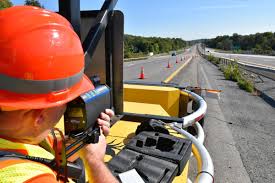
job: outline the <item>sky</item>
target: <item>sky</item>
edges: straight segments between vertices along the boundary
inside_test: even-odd
[[[125,20],[125,33],[128,34],[144,36],[173,37],[183,38],[185,40],[191,40],[205,38],[212,38],[221,35],[232,35],[233,33],[237,33],[243,35],[251,34],[259,32],[265,32],[270,31],[275,32],[275,0],[118,0],[118,2],[115,9],[121,10],[124,14]],[[81,9],[85,10],[99,9],[105,0],[81,0]],[[58,11],[58,0],[39,0],[48,10]],[[25,0],[10,0],[16,5],[23,4]]]

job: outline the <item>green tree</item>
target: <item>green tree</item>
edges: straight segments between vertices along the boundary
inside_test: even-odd
[[[25,0],[25,5],[32,6],[41,7],[39,8],[44,8],[43,4],[42,6],[41,3],[37,0]]]
[[[183,40],[179,38],[170,38],[150,37],[145,37],[129,35],[125,35],[124,38],[124,54],[125,58],[132,57],[136,57],[149,54],[148,53],[148,52],[161,53],[169,52],[173,49],[177,50],[178,49],[184,48],[186,46],[186,42]]]
[[[222,42],[218,42],[216,48],[220,49],[224,49],[223,44]]]
[[[232,37],[232,42],[233,40],[232,45],[233,43],[233,49],[239,49],[240,48],[241,40],[241,36],[236,33],[234,33]]]
[[[263,51],[263,54],[270,54],[272,51],[272,47],[270,46],[272,46],[270,41],[268,41],[267,37],[264,37],[262,43],[261,43]]]
[[[149,52],[155,52],[154,47],[152,44],[149,46]]]
[[[223,41],[224,50],[232,50],[233,46],[233,41],[230,39],[228,38],[224,40]]]
[[[1,10],[5,8],[7,8],[13,6],[12,2],[9,0],[0,0],[0,10]]]
[[[273,50],[275,51],[275,36],[269,41],[271,41],[271,45]]]
[[[255,48],[252,49],[253,52],[257,54],[263,54],[263,50],[261,46],[262,45],[257,44],[255,47]]]
[[[271,32],[267,32],[263,33],[258,33],[249,35],[245,35],[243,36],[236,33],[235,33],[231,36],[217,36],[216,38],[212,39],[204,40],[205,44],[209,47],[213,48],[217,48],[225,50],[251,51],[258,54],[275,54],[275,33]]]
[[[154,45],[154,49],[155,53],[159,53],[159,47],[158,43],[154,43],[153,47]],[[275,44],[274,45],[275,47]]]

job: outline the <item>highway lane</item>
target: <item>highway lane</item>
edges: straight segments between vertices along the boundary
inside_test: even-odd
[[[258,97],[239,89],[235,82],[225,80],[220,70],[214,65],[198,56],[192,60],[171,82],[179,84],[183,86],[199,86],[204,88],[217,89],[222,90],[220,100],[211,98],[206,95],[204,97],[208,106],[208,110],[205,119],[205,131],[206,135],[205,144],[214,162],[215,170],[215,182],[259,182],[272,183],[275,176],[275,166],[274,161],[275,143],[274,139],[275,127],[275,113],[273,108]],[[130,79],[143,82],[150,81],[159,82],[165,79],[183,63],[174,66],[177,67],[170,70],[165,67],[167,63],[167,59],[172,58],[168,57],[154,58],[150,60],[138,61],[126,63],[124,67],[124,80]],[[141,65],[144,66],[147,79],[143,80],[137,79]],[[196,172],[194,168],[196,165],[195,161],[191,160],[190,172]],[[193,48],[192,51],[184,54],[197,54]],[[196,175],[193,173],[193,177]]]
[[[275,132],[275,113],[273,108],[259,97],[250,94],[240,89],[235,82],[225,80],[222,74],[217,67],[205,60],[199,57],[192,60],[171,82],[176,83],[182,86],[199,86],[203,88],[217,89],[222,90],[220,100],[214,99],[205,95],[205,99],[208,106],[208,111],[205,120],[205,128],[206,137],[205,144],[214,162],[215,170],[215,178],[216,182],[265,182],[270,183],[274,182],[275,172],[274,156],[275,148],[274,134]],[[167,56],[162,58],[153,58],[148,60],[126,63],[124,67],[124,72],[125,80],[137,80],[139,72],[141,66],[144,66],[147,79],[139,81],[150,81],[159,82],[165,79],[183,63],[176,65],[175,68],[166,69],[168,58],[172,63],[176,61],[171,57]],[[217,56],[231,58],[235,58],[247,62],[275,67],[275,57],[267,56],[218,53],[210,50],[211,53]],[[193,171],[194,163],[192,160],[191,172]],[[196,54],[193,48],[191,54]],[[266,83],[261,83],[266,87]]]
[[[199,86],[205,88],[223,90],[220,96],[220,100],[205,96],[208,107],[205,119],[205,128],[206,137],[205,144],[214,162],[215,170],[215,178],[216,182],[240,182],[273,183],[275,175],[275,166],[274,162],[275,144],[274,138],[275,128],[275,112],[273,107],[266,103],[259,97],[240,90],[236,83],[231,81],[225,80],[223,74],[216,66],[202,58],[198,57],[193,60],[188,66],[184,68],[180,74],[175,77],[172,81],[184,85]]]
[[[256,55],[240,54],[239,54],[221,53],[214,50],[215,49],[206,48],[206,52],[209,51],[209,53],[213,54],[214,56],[223,57],[227,58],[236,59],[250,63],[259,64],[267,66],[274,67],[275,69],[275,56]]]
[[[219,100],[214,98],[208,97],[204,94],[203,94],[208,106],[206,115],[205,120],[205,124],[204,128],[206,136],[205,143],[206,147],[210,153],[211,156],[214,163],[215,171],[215,182],[222,182],[233,183],[238,182],[247,183],[251,182],[248,174],[244,166],[239,152],[236,146],[231,132],[226,123],[224,123],[225,119],[224,114],[219,104]],[[216,85],[215,79],[212,79],[212,75],[222,77],[217,68],[209,63],[203,61],[201,57],[199,57],[194,59],[187,67],[183,69],[181,73],[176,76],[172,81],[180,84],[186,86],[199,86],[203,88],[216,89],[222,89]],[[191,175],[196,176],[194,166],[190,166]],[[195,165],[195,160],[191,158],[191,164]],[[212,117],[214,114],[215,118]],[[194,177],[192,177],[194,181]]]
[[[187,51],[183,54],[178,55],[176,56],[177,57],[168,55],[159,57],[152,57],[148,59],[144,60],[134,61],[124,63],[124,81],[129,81],[150,82],[159,82],[163,81],[171,74],[175,71],[188,60],[188,59],[192,54],[192,52],[188,51]],[[145,68],[144,69],[145,79],[141,80],[139,77],[141,71],[141,67]],[[170,62],[171,68],[167,68],[168,64],[168,60]],[[178,59],[178,63],[176,63],[176,59]],[[183,57],[183,59],[181,62],[181,57]]]
[[[250,182],[249,177],[245,169],[241,159],[238,151],[236,147],[228,144],[235,144],[232,135],[229,129],[225,123],[218,123],[221,121],[206,117],[205,121],[206,125],[206,130],[205,132],[207,136],[206,141],[206,147],[210,152],[210,154],[214,162],[215,170],[215,178],[216,182]],[[174,71],[183,64],[182,63],[175,65],[174,68],[169,69],[165,68],[167,64],[167,60],[170,59],[174,63],[173,57],[167,56],[160,58],[153,58],[150,60],[145,60],[130,62],[124,64],[124,80],[131,80],[143,82],[159,82],[164,80]],[[208,88],[212,88],[212,85],[205,85],[204,82],[209,80],[204,78],[207,76],[199,74],[201,67],[199,63],[200,59],[195,57],[171,82],[176,83],[182,86],[200,86]],[[211,101],[211,99],[207,99],[208,107],[208,111],[216,111],[217,115],[220,119],[224,119],[223,114],[218,106],[218,100]],[[192,180],[196,177],[196,159],[191,159],[190,173],[189,175]],[[145,75],[148,79],[142,80],[137,79],[141,65],[145,67]],[[196,50],[193,48],[190,52],[186,52],[184,56],[192,54],[196,54]],[[217,137],[219,133],[223,133],[223,137]],[[230,165],[232,169],[228,168]],[[211,103],[217,103],[215,105]],[[216,88],[215,84],[213,87]]]

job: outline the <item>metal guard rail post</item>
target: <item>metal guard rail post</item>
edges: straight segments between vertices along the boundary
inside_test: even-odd
[[[233,59],[222,57],[215,57],[217,58],[225,65],[229,65],[233,63],[239,64],[238,65],[239,67],[243,69],[251,72],[265,77],[275,81],[275,67],[262,65],[260,64],[250,63],[243,61],[237,61]],[[208,55],[209,54],[204,54],[198,47],[197,49],[200,55],[206,59],[206,58]]]

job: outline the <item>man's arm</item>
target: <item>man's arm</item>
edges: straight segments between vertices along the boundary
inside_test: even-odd
[[[80,156],[84,163],[86,172],[89,178],[89,182],[102,183],[118,183],[117,179],[113,176],[109,169],[106,166],[103,160],[104,158],[106,147],[106,142],[105,137],[106,136],[102,135],[99,138],[99,142],[96,144],[90,144],[83,148],[80,153]]]
[[[117,179],[113,176],[109,169],[108,169],[103,161],[96,161],[92,160],[90,161],[86,161],[85,166],[86,167],[88,167],[86,172],[89,178],[89,183],[93,182],[96,183],[118,183]]]
[[[79,154],[84,163],[85,167],[86,174],[87,174],[89,178],[89,182],[102,183],[118,183],[118,181],[112,174],[105,164],[104,162],[104,158],[106,150],[107,143],[104,135],[108,135],[110,131],[110,119],[114,116],[114,112],[109,109],[105,109],[105,113],[101,113],[99,120],[98,118],[98,123],[101,129],[101,134],[99,138],[99,142],[96,144],[89,144],[82,148]]]

